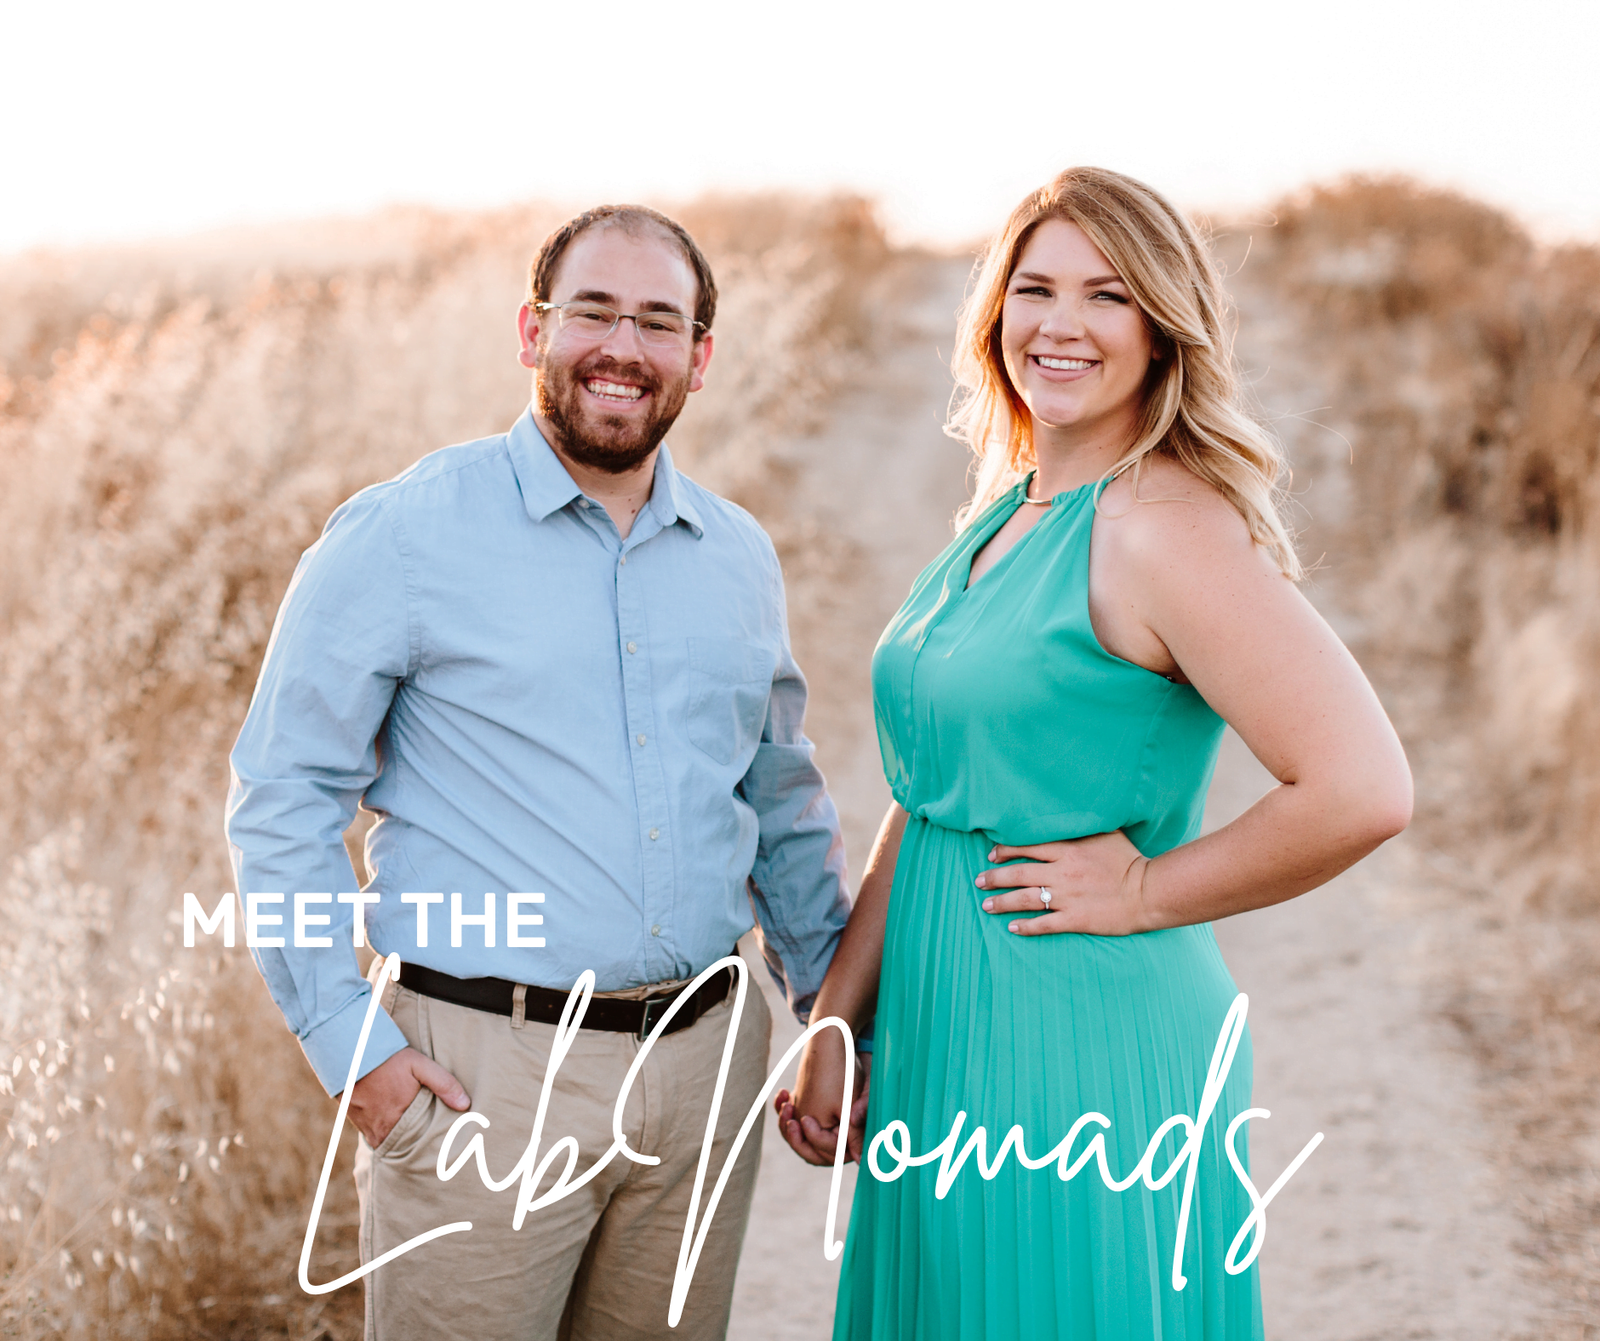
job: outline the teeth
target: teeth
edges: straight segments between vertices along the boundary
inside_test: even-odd
[[[636,386],[629,386],[596,379],[585,383],[586,388],[593,394],[607,398],[630,401],[637,400],[643,393],[643,388]]]
[[[1085,370],[1093,366],[1093,360],[1051,358],[1046,356],[1036,356],[1037,360],[1041,366],[1059,370]]]

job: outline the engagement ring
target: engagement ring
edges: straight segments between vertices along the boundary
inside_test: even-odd
[[[1046,909],[1049,908],[1052,898],[1052,893],[1047,887],[1039,887],[1039,896]]]

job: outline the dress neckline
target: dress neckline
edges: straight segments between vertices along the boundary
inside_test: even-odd
[[[994,512],[984,523],[982,537],[966,558],[966,574],[960,594],[965,595],[997,573],[1040,527],[1046,525],[1057,505],[1096,487],[1099,481],[1094,481],[1051,495],[1046,513],[1009,547],[986,572],[974,580],[971,571],[974,560],[1022,506],[1045,506],[1038,499],[1030,505],[1025,500],[1037,470],[1030,472],[996,499]]]
[[[1018,505],[1045,506],[1045,500],[1028,500],[1027,496],[1037,475],[1037,468],[1027,474],[1007,492],[1018,492]],[[1102,481],[1096,480],[1052,494],[1047,504],[1052,508],[1061,501],[1095,488]]]

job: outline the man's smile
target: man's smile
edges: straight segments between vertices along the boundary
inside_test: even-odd
[[[601,378],[590,378],[584,380],[582,384],[589,393],[599,399],[624,403],[636,401],[642,397],[645,390],[642,386],[620,383]]]

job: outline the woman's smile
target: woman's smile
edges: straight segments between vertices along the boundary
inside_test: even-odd
[[[1035,354],[1027,356],[1043,373],[1051,381],[1068,381],[1073,380],[1099,366],[1099,360],[1058,358],[1046,355]]]

